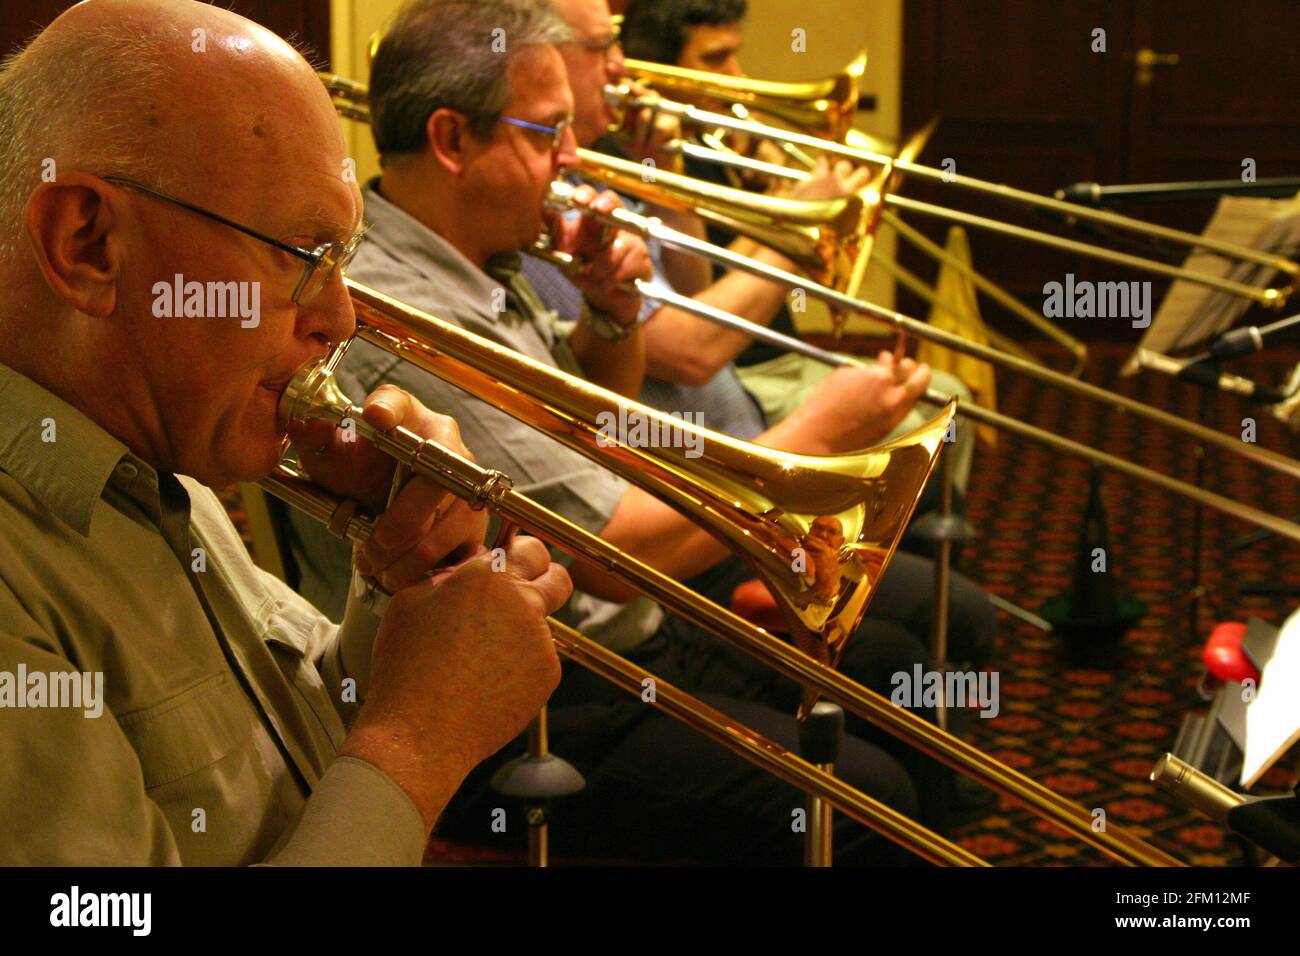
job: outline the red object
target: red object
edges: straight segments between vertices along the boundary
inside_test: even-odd
[[[738,586],[733,592],[731,600],[731,610],[739,616],[770,632],[785,634],[787,630],[784,620],[773,596],[765,584],[757,579],[751,579]]]
[[[1221,680],[1243,681],[1249,678],[1258,684],[1260,677],[1259,671],[1244,652],[1242,645],[1248,626],[1242,622],[1223,622],[1215,626],[1203,649],[1203,661],[1210,674]]]

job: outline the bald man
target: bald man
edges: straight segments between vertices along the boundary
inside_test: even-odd
[[[328,426],[296,428],[292,435],[313,478],[377,515],[374,537],[354,554],[358,577],[393,596],[381,621],[354,599],[341,628],[254,565],[209,486],[257,479],[276,466],[286,428],[277,406],[289,378],[353,333],[354,319],[340,270],[356,249],[362,208],[330,102],[307,63],[280,38],[226,10],[177,0],[90,0],[63,14],[0,71],[0,390],[0,832],[1,864],[417,864],[437,816],[469,770],[515,736],[554,688],[560,671],[543,617],[568,599],[569,579],[534,539],[512,545],[506,573],[493,573],[483,547],[484,519],[420,479],[408,482],[385,511],[393,465],[366,442],[347,442]],[[390,386],[367,397],[364,415],[378,429],[402,425],[464,453],[455,424]]]

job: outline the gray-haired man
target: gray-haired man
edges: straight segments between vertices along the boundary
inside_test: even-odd
[[[483,547],[484,522],[424,481],[412,481],[385,511],[393,465],[366,442],[345,443],[329,427],[295,432],[314,478],[382,513],[356,564],[395,594],[381,622],[356,604],[340,628],[252,562],[211,486],[255,480],[276,465],[285,431],[276,410],[287,379],[355,328],[339,268],[354,248],[361,210],[359,190],[343,176],[345,153],[332,107],[309,65],[282,39],[227,10],[177,0],[89,0],[62,15],[0,71],[0,438],[0,683],[50,686],[78,673],[101,679],[104,699],[71,708],[42,694],[15,707],[0,694],[0,864],[88,865],[419,864],[434,821],[469,769],[518,733],[558,680],[559,665],[543,617],[568,597],[568,580],[535,541],[509,554],[510,574],[493,574]],[[259,322],[196,313],[158,317],[154,297],[179,274],[189,282],[245,282],[259,289]],[[378,429],[400,424],[461,449],[454,423],[391,386],[367,398],[365,416]],[[431,580],[426,573],[447,555],[466,558]],[[85,84],[85,75],[113,78],[106,86]],[[223,104],[196,116],[193,103]]]

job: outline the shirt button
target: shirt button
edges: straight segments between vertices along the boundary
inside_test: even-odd
[[[138,468],[132,463],[128,461],[122,461],[116,467],[115,472],[119,477],[125,480],[133,480],[138,477],[139,472]]]

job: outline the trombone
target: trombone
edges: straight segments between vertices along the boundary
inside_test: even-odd
[[[1300,478],[1300,461],[1234,438],[1207,427],[1045,367],[1036,362],[968,340],[904,315],[673,230],[657,220],[621,209],[604,218],[608,223],[732,268],[737,268],[792,288],[798,288],[836,308],[880,319],[899,330],[1027,375],[1048,384],[1171,429],[1208,446],[1228,451],[1294,478]],[[580,149],[581,173],[652,202],[684,205],[722,221],[731,221],[751,235],[775,232],[783,216],[797,212],[805,218],[802,226],[790,230],[787,255],[814,268],[822,262],[828,244],[852,259],[850,246],[836,231],[845,226],[863,232],[863,219],[852,207],[856,197],[847,197],[811,210],[792,200],[781,201],[663,171],[647,176],[641,165]],[[1300,541],[1299,524],[969,402],[963,403],[960,414],[1143,481],[1295,541]],[[687,298],[660,290],[645,290],[651,297],[757,339],[833,365],[852,364],[858,360],[824,350]],[[320,74],[341,115],[364,122],[370,121],[366,86],[329,74]],[[568,208],[571,186],[555,183],[550,200],[560,208]],[[925,400],[942,406],[947,398],[930,389]],[[533,252],[554,261],[558,258],[542,244]]]
[[[1132,865],[1182,865],[1178,860],[1123,830],[1094,831],[1091,814],[1069,800],[854,682],[826,664],[830,642],[806,640],[807,629],[782,593],[775,594],[787,621],[795,616],[794,647],[578,528],[510,492],[504,476],[494,473],[447,478],[431,467],[424,472],[437,483],[484,506],[499,507],[506,500],[520,510],[503,515],[558,546],[626,579],[650,598],[802,685],[837,703],[932,758],[984,784],[1121,862]],[[358,313],[357,336],[407,360],[610,467],[619,467],[631,483],[663,494],[662,463],[651,462],[645,450],[608,449],[593,441],[594,421],[600,411],[634,403],[468,333],[349,279],[347,283]],[[353,508],[310,507],[293,475],[282,473],[263,482],[269,492],[320,517],[341,537],[359,533]],[[724,497],[721,510],[692,513],[694,518],[716,522],[710,529],[752,548],[749,531],[771,521],[771,512],[750,513]],[[340,77],[321,74],[340,115],[367,122],[366,87]],[[718,497],[681,465],[671,476],[681,482],[676,501]],[[770,475],[771,452],[708,432],[708,443],[756,452]],[[833,477],[809,471],[814,495],[826,495]],[[728,489],[755,494],[724,467],[718,474]],[[424,442],[419,454],[446,459],[446,451]],[[725,743],[737,736],[728,730],[719,737],[688,719],[687,723]],[[636,406],[648,419],[661,420],[660,412]],[[938,399],[947,409],[941,421],[950,421],[954,403]],[[618,682],[639,694],[642,684],[628,685],[626,675]],[[820,794],[842,810],[839,796]],[[929,438],[941,443],[946,424]],[[788,549],[778,571],[788,573]],[[922,853],[906,838],[895,841]],[[731,464],[754,466],[741,456]],[[855,456],[831,456],[826,462]],[[669,420],[665,427],[686,426]]]
[[[883,192],[875,200],[892,207],[1026,240],[1131,268],[1204,285],[1273,308],[1281,308],[1294,290],[1300,265],[1281,256],[1163,226],[1105,210],[1080,205],[891,156],[869,148],[764,124],[732,115],[704,110],[686,103],[637,94],[628,84],[606,86],[606,99],[622,112],[643,107],[665,112],[694,127],[726,130],[814,152],[823,152],[915,176],[1003,201],[1045,210],[1069,219],[1084,220],[1274,270],[1287,277],[1287,285],[1277,288],[1261,288],[1158,261],[952,209]],[[758,81],[628,59],[625,74],[641,83],[737,103],[756,110],[781,109],[784,96],[794,95],[789,84],[778,84],[764,96],[750,85]],[[682,148],[695,157],[728,165],[754,164],[754,160],[685,143]]]
[[[612,225],[725,265],[767,278],[843,309],[882,319],[899,330],[981,359],[1000,364],[1077,395],[1102,402],[1123,413],[1131,413],[1218,448],[1224,449],[1293,477],[1300,477],[1300,461],[1238,440],[1207,427],[997,349],[971,341],[908,316],[852,297],[785,271],[671,229],[655,219],[618,209],[597,217]],[[1204,489],[966,401],[958,412],[972,419],[1038,441],[1060,451],[1156,485],[1203,505],[1300,542],[1300,524]],[[645,295],[762,341],[832,365],[861,364],[859,359],[825,350],[675,293],[639,284]],[[551,202],[559,208],[569,208],[572,187],[560,182],[552,185]],[[931,389],[925,396],[926,402],[942,404],[946,398]],[[548,257],[564,265],[564,260],[549,252]]]
[[[730,77],[707,93],[712,98],[729,103],[741,117],[747,118],[749,111],[758,112],[830,140],[843,142],[854,133],[852,124],[859,100],[859,87],[867,65],[867,56],[864,50],[836,74],[818,81],[790,82],[764,80],[746,76]],[[663,92],[689,95],[701,92],[701,78],[721,76],[697,70],[627,58],[625,62],[625,75]]]
[[[806,761],[780,745],[610,651],[554,618],[546,619],[559,654],[638,696],[647,685],[655,688],[652,704],[747,760],[787,782],[822,799],[864,825],[936,865],[989,866],[983,860]],[[376,432],[337,388],[332,373],[343,351],[339,348],[329,360],[303,368],[286,389],[280,409],[290,422],[319,418],[357,423],[357,429],[400,463],[463,498],[521,522],[549,542],[592,557],[604,553],[607,568],[632,567],[649,579],[659,578],[668,586],[686,589],[513,490],[508,477],[477,465],[400,427],[384,434]],[[373,521],[357,512],[355,502],[342,500],[317,486],[295,468],[282,463],[276,472],[261,481],[260,487],[328,527],[335,535],[355,543],[364,542],[373,531]]]
[[[841,588],[828,620],[849,623],[836,612],[848,603],[855,624],[942,446],[953,408],[917,433],[863,452],[812,459],[754,446],[674,419],[474,335],[347,278],[358,319],[356,335],[493,405],[670,501],[746,557],[760,572],[778,570],[777,586],[808,587],[787,577],[789,546],[817,516],[842,515],[848,526],[835,570]],[[512,490],[507,476],[480,468],[417,436],[398,430],[369,436],[383,450],[437,484],[621,578],[666,607],[941,762],[979,780],[1125,864],[1181,865],[1178,860],[1118,827],[1095,832],[1088,811],[852,681],[822,661],[768,633]],[[797,782],[897,842],[937,862],[972,863],[970,855],[902,819],[850,798],[840,783],[820,788],[799,761],[776,758],[787,772],[802,774]],[[596,424],[600,414],[626,407],[666,427],[691,428],[704,439],[705,455],[693,462],[678,448],[640,449],[604,444]],[[329,388],[342,346],[325,363],[301,372],[286,390],[281,407],[285,418],[351,419],[364,435],[368,428],[355,409]],[[367,533],[354,503],[333,501],[298,475],[283,469],[262,483],[268,491],[324,520],[335,534],[355,540]],[[567,631],[557,631],[560,651],[640,694],[644,673]],[[728,746],[747,738],[746,752],[780,750],[725,721],[719,725],[696,719],[701,708],[683,707],[675,715]],[[761,537],[785,556],[779,570],[758,558],[750,539]],[[785,610],[800,597],[776,595]]]

